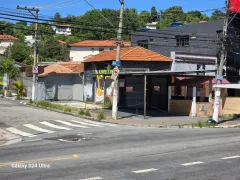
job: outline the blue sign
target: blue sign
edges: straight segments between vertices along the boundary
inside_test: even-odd
[[[112,66],[121,66],[121,61],[113,61],[112,64]]]
[[[218,80],[223,80],[223,76],[219,75],[215,78]]]

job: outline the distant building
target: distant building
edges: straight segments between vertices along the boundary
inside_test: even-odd
[[[146,26],[147,29],[157,29],[157,23],[159,22],[153,22],[151,23],[147,23]]]
[[[9,46],[13,44],[17,39],[16,37],[9,35],[0,35],[0,54],[3,55],[5,53]]]
[[[29,45],[27,46],[33,47],[34,41],[35,43],[34,36],[32,35],[26,35],[25,38],[25,42]]]
[[[77,61],[81,62],[86,59],[93,55],[96,55],[103,51],[105,51],[114,50],[117,46],[116,41],[112,40],[85,40],[87,41],[83,41],[72,44],[70,44],[71,49],[70,50],[70,60],[73,61]],[[132,43],[128,42],[123,42],[122,45],[122,47],[130,47]]]
[[[59,35],[63,35],[67,36],[71,35],[71,31],[70,26],[72,25],[66,24],[57,24],[53,26],[52,25],[52,29],[56,32],[55,33]]]

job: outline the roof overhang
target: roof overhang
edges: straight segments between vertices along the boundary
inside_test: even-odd
[[[233,89],[240,89],[240,84],[221,84],[217,85],[217,84],[212,87],[217,88]]]

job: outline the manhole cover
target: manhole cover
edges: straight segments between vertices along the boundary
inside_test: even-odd
[[[67,135],[69,136],[55,137],[45,139],[47,140],[57,140],[61,142],[76,142],[83,141],[91,140],[95,139],[92,137],[88,137],[80,135]]]

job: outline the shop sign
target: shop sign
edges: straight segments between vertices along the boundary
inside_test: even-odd
[[[126,92],[133,92],[133,87],[126,87]]]
[[[156,92],[160,92],[160,86],[154,86],[153,91]]]

